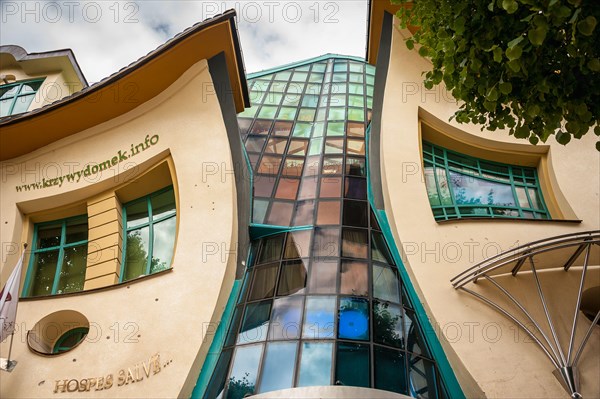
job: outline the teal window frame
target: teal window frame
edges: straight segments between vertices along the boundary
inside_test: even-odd
[[[89,328],[85,327],[79,327],[70,330],[64,333],[56,342],[53,347],[52,354],[58,354],[63,353],[69,351],[79,345],[80,342],[85,338],[89,331]],[[80,335],[76,343],[72,346],[62,346],[63,342],[75,335]]]
[[[88,244],[89,240],[88,239],[66,244],[66,232],[67,224],[69,221],[81,219],[85,218],[87,221],[87,215],[80,215],[78,216],[40,223],[35,224],[34,227],[33,242],[28,265],[24,287],[22,293],[22,297],[30,297],[31,285],[34,273],[34,269],[36,266],[34,261],[37,254],[59,250],[56,270],[53,283],[52,291],[50,295],[57,295],[58,286],[63,265],[65,249]],[[61,223],[61,236],[59,245],[40,249],[36,248],[39,228],[41,227]]]
[[[162,189],[122,205],[122,222],[124,234],[123,235],[123,249],[122,254],[121,269],[119,278],[119,282],[122,282],[134,280],[134,278],[127,280],[124,279],[125,274],[127,245],[127,236],[130,231],[138,230],[149,226],[149,242],[148,259],[147,259],[145,272],[143,276],[148,276],[152,274],[150,273],[154,249],[154,225],[166,220],[177,217],[177,207],[175,202],[175,213],[154,220],[152,212],[152,206],[151,199],[159,195],[172,190],[174,191],[174,187],[171,185]],[[127,228],[127,207],[142,202],[146,202],[148,211],[148,222],[142,224],[138,224],[131,228]],[[170,264],[168,270],[172,268]],[[141,275],[135,278],[140,278],[142,275]]]
[[[12,101],[9,107],[9,112],[5,115],[0,115],[0,118],[9,116],[13,115],[13,112],[17,101],[20,97],[31,96],[31,100],[27,106],[28,110],[39,88],[33,93],[27,93],[23,94],[21,93],[22,89],[25,84],[36,83],[40,83],[40,87],[45,78],[40,79],[34,79],[26,80],[4,85],[0,86],[0,89],[7,89],[9,90],[13,87],[18,87],[16,94],[5,98],[1,98],[1,100],[7,100],[12,98]]]
[[[552,219],[546,206],[540,185],[537,169],[533,167],[520,166],[507,164],[481,159],[449,150],[423,140],[423,160],[425,168],[432,168],[437,195],[440,201],[440,206],[430,203],[434,216],[437,221],[474,218],[522,219],[527,220]],[[506,206],[490,204],[457,204],[450,180],[450,172],[456,173],[476,179],[509,186],[512,192],[515,206]],[[452,204],[443,205],[439,179],[442,174],[446,175],[447,187]],[[518,188],[524,189],[530,207],[521,206],[516,190]],[[487,214],[468,214],[463,211],[476,208],[481,209],[487,209]],[[534,199],[531,198],[530,190],[536,190],[539,208],[533,208]],[[497,214],[493,211],[509,211],[518,212],[518,216]],[[428,189],[428,198],[430,193]]]

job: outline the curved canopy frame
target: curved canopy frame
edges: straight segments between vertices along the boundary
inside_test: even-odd
[[[575,337],[579,321],[579,314],[586,277],[590,265],[600,265],[600,230],[561,235],[529,243],[489,258],[468,269],[451,279],[453,287],[470,294],[487,304],[520,326],[527,334],[543,351],[555,368],[554,374],[573,398],[580,398],[577,365],[595,326],[600,321],[600,310],[596,310],[596,316],[580,341],[576,346]],[[566,273],[574,266],[581,266],[581,273],[569,339],[559,339],[559,330],[552,318],[546,297],[555,293],[545,293],[540,283],[538,272],[542,270],[562,268]],[[543,308],[544,320],[536,320],[529,309],[494,278],[510,274],[515,278],[527,264],[537,289],[532,295],[537,294]],[[498,303],[480,293],[467,288],[467,284],[476,284],[481,279],[485,279],[505,297],[518,311]],[[543,324],[548,326],[550,334],[544,331]],[[561,341],[569,344],[561,346]],[[524,318],[526,322],[521,321],[519,317]]]

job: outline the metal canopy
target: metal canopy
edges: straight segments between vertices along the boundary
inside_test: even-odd
[[[528,335],[543,351],[555,368],[554,374],[573,398],[580,398],[577,365],[583,351],[596,325],[600,319],[600,310],[596,310],[595,318],[577,344],[575,337],[579,322],[579,316],[583,290],[589,265],[600,265],[600,230],[557,236],[529,243],[489,258],[464,271],[451,280],[453,287],[474,296],[504,315],[522,328]],[[554,322],[548,304],[548,295],[569,295],[569,293],[544,292],[538,274],[539,270],[562,269],[567,272],[575,268],[582,271],[577,292],[572,294],[576,297],[576,305],[573,311],[572,324],[569,329],[571,335],[561,338],[561,328]],[[543,316],[536,320],[531,309],[527,309],[526,301],[520,301],[515,294],[500,284],[498,277],[506,278],[511,275],[516,278],[522,272],[528,272],[528,276],[532,276],[536,289],[528,295],[537,295],[543,309]],[[474,291],[466,287],[469,283],[476,284],[480,278],[490,283],[492,291],[486,297],[486,290]],[[508,300],[508,306],[495,302],[492,298],[499,296]]]

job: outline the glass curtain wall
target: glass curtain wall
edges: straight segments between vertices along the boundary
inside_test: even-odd
[[[247,271],[220,357],[204,397],[236,399],[249,395],[294,387],[340,385],[370,387],[422,398],[444,397],[437,369],[425,342],[384,237],[368,202],[365,133],[371,118],[374,68],[362,62],[339,58],[330,58],[250,79],[253,107],[238,116],[241,132],[254,172],[254,198],[253,223],[291,227],[285,232],[265,237],[253,242]]]

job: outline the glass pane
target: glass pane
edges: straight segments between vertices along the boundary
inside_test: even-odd
[[[125,281],[139,277],[146,274],[146,270],[149,251],[149,227],[143,227],[143,228],[131,231],[127,233],[126,248],[125,265],[123,281]]]
[[[15,84],[17,85],[10,85],[0,86],[0,99],[4,99],[16,95],[19,88],[19,84]]]
[[[281,107],[281,108],[278,114],[277,119],[291,121],[295,119],[297,111],[297,108],[293,107]]]
[[[308,226],[313,224],[314,205],[314,201],[301,201],[295,203],[295,211],[294,226]]]
[[[318,208],[317,225],[340,225],[340,201],[320,201]]]
[[[17,97],[13,108],[12,115],[27,112],[28,109],[32,101],[35,96],[35,94],[29,94],[31,95],[21,96]]]
[[[258,370],[263,350],[263,344],[240,347],[236,349],[231,372],[228,384],[227,399],[242,399],[248,395],[254,393]]]
[[[284,154],[286,146],[287,146],[287,139],[285,138],[272,138],[268,140],[267,145],[264,151],[265,153]]]
[[[348,136],[353,137],[364,137],[365,135],[365,127],[364,123],[359,123],[349,122],[347,125],[347,132]]]
[[[258,173],[269,174],[278,174],[279,169],[282,161],[282,158],[278,156],[274,156],[264,155],[262,159],[258,169]]]
[[[402,352],[390,349],[374,346],[375,366],[375,388],[387,391],[405,394],[407,393],[405,356]]]
[[[308,138],[310,137],[312,125],[308,123],[296,123],[296,124],[293,131],[293,137],[297,137]]]
[[[277,293],[278,296],[284,296],[296,294],[302,294],[304,293],[307,281],[307,268],[304,261],[300,260],[298,261],[294,261],[284,262],[281,271]]]
[[[336,305],[336,298],[333,296],[323,296],[321,297],[307,297],[306,302],[305,318],[303,326],[302,337],[306,339],[329,339],[334,338],[334,317]]]
[[[59,250],[35,254],[32,265],[34,273],[31,279],[30,297],[31,296],[51,295],[55,276],[58,259]]]
[[[13,100],[11,97],[10,99],[0,100],[0,117],[8,116],[10,112],[10,108],[12,104]]]
[[[402,310],[401,306],[384,302],[375,301],[373,308],[373,319],[374,317],[373,327],[374,341],[385,345],[400,348],[404,347],[403,342]]]
[[[243,306],[238,306],[235,310],[233,316],[231,324],[228,331],[224,346],[227,347],[231,346],[235,344],[238,331],[241,322],[241,318],[243,311]]]
[[[276,263],[271,265],[256,267],[254,271],[254,279],[251,292],[250,293],[249,300],[253,300],[262,299],[274,296],[279,263]]]
[[[289,136],[291,132],[292,127],[292,123],[290,122],[283,122],[279,121],[277,122],[276,122],[273,128],[273,134],[283,136]]]
[[[341,269],[341,280],[340,293],[349,295],[364,296],[368,296],[368,264],[363,262],[357,262],[342,260]]]
[[[400,303],[399,282],[396,273],[389,267],[373,264],[373,296],[380,299],[392,302]]]
[[[372,232],[371,238],[371,243],[372,259],[378,261],[384,262],[390,264],[394,264],[392,257],[385,242],[384,238],[382,234],[378,232]]]
[[[441,205],[439,197],[435,180],[433,167],[425,167],[424,172],[426,188],[430,204],[433,206],[437,206]]]
[[[453,205],[453,202],[451,196],[447,177],[446,172],[444,169],[437,168],[436,171],[440,193],[440,200],[442,205]]]
[[[205,399],[218,398],[222,395],[225,385],[226,378],[229,367],[232,354],[232,350],[224,350],[219,358],[212,377],[203,398]]]
[[[341,122],[329,122],[327,126],[327,136],[344,136],[345,132],[345,123]]]
[[[169,190],[158,195],[152,197],[151,201],[153,220],[156,220],[176,213],[176,205],[174,193],[174,189],[169,189]]]
[[[262,264],[267,263],[281,259],[282,252],[283,246],[284,234],[274,235],[263,240],[263,242],[257,264]]]
[[[127,229],[133,228],[145,224],[149,222],[148,204],[145,198],[140,201],[138,201],[133,204],[126,206]]]
[[[338,338],[342,339],[361,340],[369,340],[369,305],[368,300],[357,298],[341,298],[339,307]]]
[[[368,202],[351,201],[347,200],[344,201],[343,224],[346,226],[364,227],[368,227]]]
[[[404,325],[404,333],[406,337],[406,350],[407,350],[415,354],[430,357],[427,347],[425,343],[420,329],[416,322],[416,316],[413,310],[407,309],[405,310]]]
[[[303,173],[303,176],[315,176],[319,174],[320,170],[320,157],[318,156],[314,156],[312,157],[308,157],[306,162],[306,166]]]
[[[323,169],[322,173],[325,175],[331,175],[342,174],[343,164],[343,157],[325,157],[323,163]]]
[[[519,205],[523,208],[530,208],[530,207],[525,188],[517,186],[516,185],[515,190],[519,203]]]
[[[306,178],[302,180],[301,187],[299,194],[298,199],[314,199],[316,196],[316,192],[318,181],[316,178]]]
[[[172,217],[157,223],[153,224],[153,248],[152,259],[150,269],[150,274],[156,273],[170,268],[171,266],[174,248],[176,233],[176,217]]]
[[[261,152],[265,143],[267,139],[266,137],[254,136],[249,136],[246,140],[246,151],[251,152]]]
[[[431,361],[420,358],[409,358],[410,369],[409,370],[409,376],[410,392],[411,396],[432,399],[437,398],[437,393],[435,379],[435,366]]]
[[[263,105],[258,115],[258,117],[266,119],[274,119],[278,107],[274,106],[271,106]]]
[[[71,292],[75,292],[83,290],[85,280],[85,276],[87,261],[87,253],[88,245],[83,245],[64,249],[64,258],[59,278],[59,282],[56,293],[59,294]]]
[[[271,301],[262,301],[264,302],[255,303],[247,305],[241,329],[238,336],[237,345],[242,344],[265,341],[267,336],[271,306]]]
[[[279,298],[274,300],[270,326],[269,339],[274,340],[283,340],[298,339],[300,336],[300,330],[303,308],[303,301],[305,299],[301,296],[295,296],[293,297],[289,297]]]
[[[345,180],[345,189],[344,194],[345,198],[357,199],[362,200],[367,200],[367,188],[366,179],[353,177],[347,177]]]
[[[455,200],[458,205],[472,205],[481,204],[507,206],[514,206],[516,205],[510,185],[502,184],[475,178],[475,177],[462,174],[450,171],[450,177]]]
[[[62,223],[57,223],[59,224],[55,224],[40,226],[38,226],[37,235],[37,240],[35,248],[36,249],[55,247],[59,246],[61,242]]]
[[[339,198],[341,195],[342,177],[327,177],[321,179],[320,196],[322,198]]]
[[[336,372],[335,380],[337,384],[348,386],[370,387],[369,352],[369,348],[367,345],[344,343],[339,343],[337,351]]]
[[[363,230],[355,229],[344,228],[342,232],[342,257],[361,258],[368,259],[368,235],[367,230]]]
[[[23,83],[19,94],[23,94],[34,93],[38,90],[42,83],[43,82],[39,81],[37,82],[33,82]]]
[[[305,156],[307,151],[308,145],[308,141],[306,140],[291,140],[290,145],[287,152],[288,156],[292,155],[299,156]]]
[[[302,230],[304,231],[299,231],[288,233],[288,238],[286,242],[286,246],[284,254],[284,259],[293,259],[306,257],[310,256],[311,230]]]
[[[292,214],[294,208],[294,204],[290,203],[274,201],[271,207],[270,213],[265,222],[268,224],[279,226],[290,226],[291,222]]]
[[[264,200],[256,200],[255,198],[253,206],[253,223],[263,224],[266,214],[268,208],[269,202]]]
[[[302,172],[304,163],[304,159],[289,158],[288,156],[285,161],[281,174],[284,176],[294,176],[298,177],[302,176]]]
[[[257,175],[254,179],[254,197],[271,197],[272,195],[274,186],[276,179],[274,176],[267,176]]]
[[[278,342],[267,344],[265,358],[263,363],[262,376],[259,392],[269,392],[293,387],[293,382],[297,350],[297,342]]]
[[[267,135],[273,122],[270,120],[256,120],[250,131],[248,133],[251,135]]]
[[[366,163],[364,158],[357,158],[347,157],[346,160],[346,174],[353,176],[366,177]]]
[[[275,197],[279,199],[295,200],[299,188],[300,180],[298,179],[284,178],[280,178]]]
[[[528,191],[532,204],[533,209],[542,209],[541,202],[541,200],[537,189],[533,189],[529,188]]]
[[[331,384],[332,353],[333,347],[333,343],[309,342],[302,342],[302,350],[298,376],[298,381],[297,385],[300,387],[313,386],[326,386]]]
[[[337,291],[338,267],[338,259],[324,259],[326,260],[313,261],[311,265],[311,269],[309,285],[309,291],[313,294],[335,294]]]
[[[308,155],[317,155],[322,153],[322,149],[323,139],[321,138],[313,138],[310,143],[310,145]]]
[[[328,257],[335,257],[339,256],[339,244],[340,234],[338,229],[324,228],[316,228],[315,232],[313,250],[313,257],[317,258]]]
[[[82,241],[86,241],[88,238],[88,221],[87,216],[83,216],[85,217],[68,220],[66,224],[66,238],[65,242],[68,244]]]

